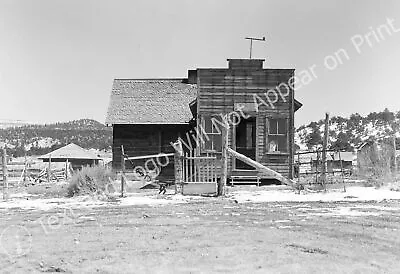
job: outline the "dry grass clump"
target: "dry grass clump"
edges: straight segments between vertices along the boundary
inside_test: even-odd
[[[73,175],[69,181],[68,192],[69,197],[80,195],[95,194],[103,195],[115,191],[111,182],[116,176],[110,169],[100,166],[96,166],[92,167],[83,167],[82,170],[78,171]]]
[[[371,148],[359,154],[357,159],[359,166],[357,172],[357,176],[366,180],[368,186],[374,186],[379,187],[386,183],[391,183],[396,182],[397,172],[394,166],[394,152],[392,147],[384,146],[378,149],[376,146],[372,146]]]

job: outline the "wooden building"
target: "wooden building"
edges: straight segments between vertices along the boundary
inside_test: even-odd
[[[100,158],[96,155],[85,149],[75,144],[71,143],[67,145],[37,158],[40,159],[44,162],[58,162],[69,163],[71,167],[75,170],[80,169],[85,166],[91,166],[99,164]]]
[[[347,174],[352,171],[353,167],[357,165],[357,154],[354,152],[343,152],[334,151],[336,152],[329,151],[326,158],[327,172],[334,172],[341,171],[341,169],[345,170]],[[322,152],[319,152],[319,154],[316,153],[304,154],[301,161],[303,163],[302,168],[307,170],[301,173],[311,172],[315,172],[317,168],[320,173],[322,170]],[[309,165],[304,163],[307,163],[304,159],[308,158]]]
[[[302,106],[294,97],[294,69],[263,69],[263,59],[228,59],[228,68],[199,68],[195,70],[189,70],[187,79],[115,79],[105,124],[113,126],[113,168],[117,169],[121,168],[121,144],[129,156],[138,156],[173,151],[170,142],[181,138],[185,150],[194,149],[197,155],[212,153],[218,156],[221,152],[222,136],[221,131],[222,121],[227,121],[229,125],[228,144],[232,149],[276,171],[289,178],[293,177],[294,138],[294,112]],[[245,175],[257,175],[257,170],[234,158],[228,158],[228,176]],[[164,175],[171,176],[171,166],[164,168]],[[141,165],[140,161],[132,165]]]
[[[175,142],[179,136],[184,136],[194,125],[194,119],[191,111],[189,105],[196,97],[196,86],[188,83],[188,79],[115,79],[113,84],[109,107],[107,115],[106,124],[113,126],[113,141],[112,150],[113,154],[112,167],[117,170],[121,168],[121,157],[122,145],[126,155],[133,156],[139,156],[173,152],[174,150],[169,142]],[[171,163],[161,169],[161,179],[168,179],[173,178],[173,165],[171,159]],[[146,160],[139,160],[137,161],[127,162],[126,169],[131,169],[135,166],[143,166]]]

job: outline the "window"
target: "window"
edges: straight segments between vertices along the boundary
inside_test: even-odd
[[[268,127],[267,148],[267,152],[286,152],[288,151],[288,147],[287,140],[288,142],[287,133],[287,119],[283,118],[268,118],[267,121]]]
[[[198,131],[201,132],[202,137],[201,137],[200,141],[202,144],[203,149],[210,151],[214,151],[221,152],[222,150],[222,131],[223,127],[222,120],[221,116],[204,116],[202,120],[202,129]]]

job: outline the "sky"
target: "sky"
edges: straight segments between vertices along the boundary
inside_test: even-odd
[[[265,59],[264,68],[294,68],[303,81],[296,90],[295,97],[304,104],[296,114],[295,121],[297,126],[324,118],[324,113],[345,116],[357,112],[363,115],[388,108],[392,111],[400,111],[400,0],[334,0],[329,1],[311,0],[301,0],[193,1],[189,0],[147,1],[29,0],[1,0],[0,8],[0,120],[7,119],[46,123],[86,118],[91,118],[104,123],[112,85],[113,78],[185,78],[188,69],[216,67],[226,68],[228,58],[249,58],[249,41],[244,39],[248,36],[261,37],[265,36],[267,41],[253,44],[253,58]],[[389,29],[388,18],[392,24],[393,29]]]

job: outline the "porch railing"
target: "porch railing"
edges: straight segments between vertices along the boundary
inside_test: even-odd
[[[215,153],[207,153],[203,155],[196,156],[194,151],[190,151],[188,152],[184,152],[183,157],[183,179],[184,183],[198,182],[205,183],[216,183],[219,176],[220,178],[219,172],[220,160],[217,158]]]

